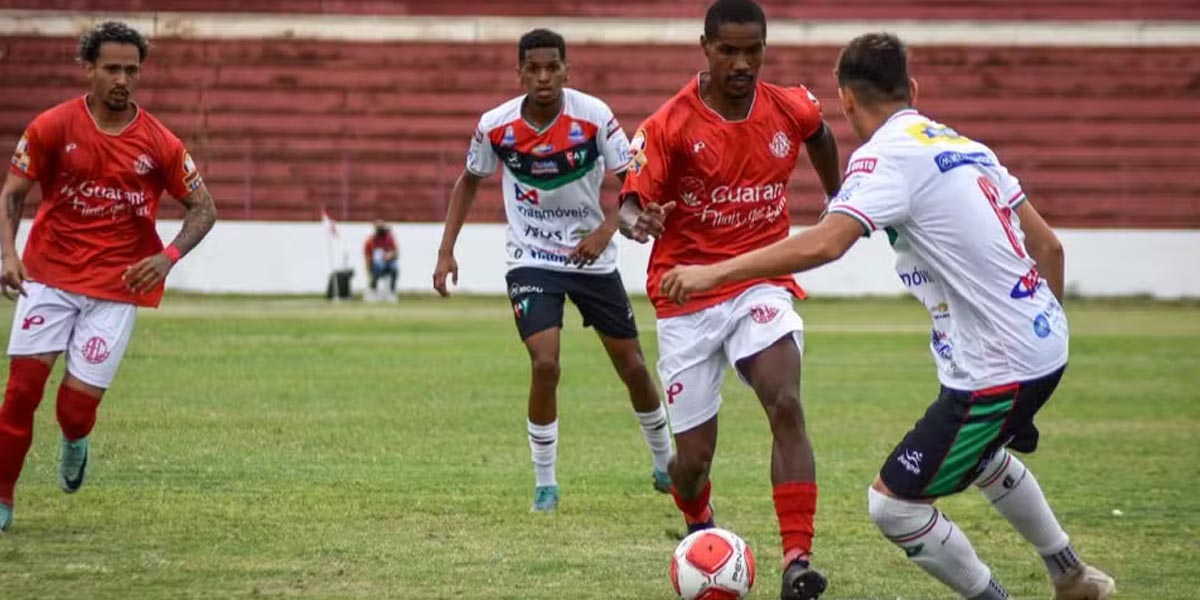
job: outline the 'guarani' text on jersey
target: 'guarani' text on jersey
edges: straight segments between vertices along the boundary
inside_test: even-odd
[[[1065,314],[1027,252],[1016,208],[1026,199],[1018,180],[1008,172],[989,148],[910,109],[897,112],[850,158],[841,190],[828,209],[857,219],[868,233],[884,228],[893,242],[901,282],[926,305],[934,320],[932,348],[939,365],[939,380],[949,388],[973,390],[1039,378],[1065,365],[1068,354],[1068,329]]]
[[[515,98],[484,114],[474,134],[467,157],[467,170],[478,176],[489,176],[503,164],[503,194],[508,225],[506,250],[509,269],[528,266],[577,272],[607,273],[616,270],[617,250],[613,241],[594,263],[581,269],[566,264],[567,258],[579,242],[603,223],[604,217],[599,198],[605,172],[623,172],[630,164],[629,141],[609,107],[602,100],[572,89],[564,89],[561,113],[547,126],[539,131],[523,119],[521,112],[525,96]]]

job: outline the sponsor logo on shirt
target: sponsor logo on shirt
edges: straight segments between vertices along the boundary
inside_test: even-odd
[[[914,268],[912,272],[900,272],[899,276],[903,284],[907,287],[918,287],[928,283],[932,283],[936,280],[931,276],[927,270]]]
[[[846,178],[855,173],[871,174],[875,170],[878,160],[872,157],[865,157],[856,159],[850,162],[845,173]]]
[[[587,208],[552,208],[542,209],[529,207],[524,204],[517,204],[516,207],[519,213],[524,217],[532,219],[544,221],[560,219],[582,220],[590,217],[591,210]]]
[[[1042,281],[1036,267],[1034,267],[1017,281],[1010,292],[1010,297],[1014,299],[1021,299],[1034,297],[1038,289],[1041,287]]]
[[[785,183],[781,182],[775,182],[756,186],[738,187],[723,185],[713,189],[711,199],[712,204],[733,203],[752,203],[772,201],[784,197]]]
[[[942,143],[959,144],[968,143],[972,140],[961,135],[952,128],[942,124],[933,122],[926,121],[916,123],[908,127],[905,131],[924,145],[932,145],[936,143]]]
[[[706,187],[704,181],[698,177],[686,176],[679,181],[680,199],[687,207],[695,207],[700,205],[706,192]]]
[[[557,175],[559,171],[558,163],[553,160],[543,160],[539,161],[533,161],[529,172],[533,175]]]
[[[524,233],[524,236],[528,238],[533,238],[541,240],[555,240],[559,242],[563,242],[563,235],[561,231],[550,231],[544,230],[532,225],[526,225]]]
[[[515,199],[518,203],[525,202],[535,206],[540,203],[538,191],[532,188],[526,191],[521,188],[519,184],[514,184],[514,191]]]
[[[587,149],[578,149],[576,150],[569,150],[564,153],[564,155],[567,161],[572,168],[584,163],[587,157]]]
[[[953,348],[949,341],[949,337],[947,333],[936,329],[931,330],[931,344],[939,357],[945,360],[952,360],[953,356]]]
[[[530,257],[536,260],[551,262],[562,264],[566,264],[567,260],[567,256],[559,253],[535,247],[531,247],[529,250]]]
[[[515,134],[513,127],[510,125],[506,127],[506,128],[502,137],[501,144],[503,146],[511,146],[515,145],[516,141]]]
[[[781,131],[776,131],[769,145],[770,152],[778,158],[783,159],[787,157],[791,148],[791,143],[786,134]]]
[[[581,143],[585,141],[586,137],[580,124],[576,121],[571,121],[568,134],[568,139],[573,143]]]
[[[944,151],[935,156],[935,161],[940,172],[944,173],[961,166],[968,165],[995,166],[995,162],[989,157],[987,153],[981,152],[962,153],[954,151]]]
[[[1047,338],[1052,332],[1049,320],[1046,314],[1042,313],[1037,315],[1033,321],[1033,328],[1035,335],[1040,338]]]
[[[99,185],[95,181],[87,180],[76,186],[64,185],[60,192],[64,198],[70,198],[79,197],[123,202],[135,206],[140,206],[146,202],[146,195],[144,190],[129,190]]]
[[[540,155],[546,155],[554,152],[554,148],[553,144],[543,144],[533,148],[533,153]]]

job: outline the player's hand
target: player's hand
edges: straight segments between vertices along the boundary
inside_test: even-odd
[[[164,281],[174,264],[166,254],[160,253],[144,258],[126,269],[123,278],[129,290],[137,294],[143,294],[153,291],[158,285]]]
[[[634,240],[645,243],[651,237],[658,238],[663,232],[667,215],[676,207],[676,202],[670,202],[664,205],[651,202],[642,211],[633,227]]]
[[[23,283],[27,278],[23,263],[17,256],[3,261],[2,273],[0,273],[0,290],[6,298],[12,300],[16,299],[17,293],[25,297],[26,293],[23,287]]]
[[[568,265],[574,264],[579,268],[592,265],[608,247],[615,232],[601,228],[587,235],[573,250],[566,260]]]
[[[452,253],[439,253],[438,258],[433,278],[433,288],[443,297],[447,297],[450,295],[447,285],[447,276],[450,276],[454,285],[458,286],[458,265]]]
[[[660,291],[672,301],[680,305],[684,304],[693,293],[705,291],[715,288],[720,284],[720,272],[713,264],[703,266],[680,266],[674,268],[664,276],[660,283]]]

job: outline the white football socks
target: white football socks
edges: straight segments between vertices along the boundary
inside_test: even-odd
[[[671,440],[667,417],[664,408],[660,405],[656,410],[644,413],[634,411],[643,432],[644,438],[653,456],[654,469],[666,473],[671,456]]]
[[[1069,538],[1055,517],[1035,477],[1023,463],[1006,450],[1001,449],[974,482],[995,508],[1041,555],[1053,580],[1058,581],[1076,568],[1080,562],[1069,542]]]
[[[527,420],[528,435],[536,483],[538,487],[557,485],[555,473],[557,448],[558,428],[557,420],[545,425],[539,425]]]
[[[992,579],[989,568],[980,560],[963,531],[932,505],[892,498],[871,488],[869,492],[869,513],[873,522],[890,541],[904,549],[909,558],[921,568],[965,598],[973,600],[1003,600],[1009,597],[1003,587]]]

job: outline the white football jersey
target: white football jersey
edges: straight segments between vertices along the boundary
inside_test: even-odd
[[[521,111],[525,96],[515,98],[484,114],[471,141],[466,167],[473,174],[483,177],[493,174],[499,165],[503,165],[502,185],[507,221],[507,261],[509,269],[528,266],[558,270],[606,273],[616,270],[617,246],[613,241],[593,264],[582,269],[566,265],[567,258],[579,242],[603,223],[604,217],[599,198],[605,172],[621,172],[629,167],[631,160],[629,141],[609,107],[602,100],[572,89],[564,89],[562,111],[550,125],[538,131],[522,118]]]
[[[908,108],[893,115],[850,159],[842,189],[827,209],[857,219],[868,233],[884,228],[892,239],[902,283],[929,309],[934,320],[932,348],[939,365],[939,380],[949,388],[973,390],[1038,378],[1065,365],[1068,354],[1068,329],[1065,314],[1027,252],[1015,208],[1026,199],[1017,179],[1004,168],[990,149]],[[939,313],[945,313],[946,326],[939,325]]]

